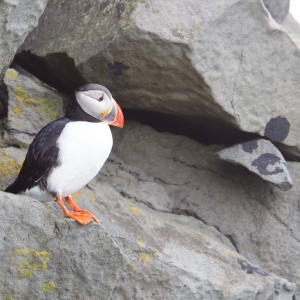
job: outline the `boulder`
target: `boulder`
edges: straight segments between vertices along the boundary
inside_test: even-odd
[[[228,161],[228,162],[246,167],[249,170],[264,179],[277,185],[281,190],[286,191],[293,187],[291,176],[290,176],[285,159],[277,148],[269,141],[261,139],[257,139],[233,146],[220,151],[217,154],[221,160]]]
[[[94,224],[81,226],[71,219],[59,218],[43,205],[37,201],[27,197],[0,192],[0,212],[1,216],[0,233],[1,243],[0,247],[1,259],[1,265],[0,288],[3,299],[42,299],[46,300],[89,299],[95,300],[101,299],[106,300],[110,298],[116,284],[127,265],[128,259],[120,250],[111,236],[102,225]]]
[[[4,123],[5,128],[3,140],[4,144],[13,145],[19,145],[22,147],[26,147],[31,143],[37,132],[50,122],[57,119],[63,115],[63,96],[49,87],[37,82],[33,79],[20,73],[14,69],[8,69],[5,74],[4,82],[9,96],[8,104],[7,117]]]
[[[0,74],[0,81],[2,80],[5,71],[11,63],[17,50],[24,41],[29,32],[30,32],[38,25],[38,20],[44,11],[48,0],[22,0],[5,0],[0,2]]]
[[[270,13],[274,19],[277,23],[282,24],[289,11],[290,4],[290,0],[263,0],[263,2],[267,9]]]
[[[131,201],[135,199],[150,207],[174,214],[187,215],[192,216],[210,226],[214,227],[231,241],[237,251],[252,263],[263,268],[267,272],[271,272],[286,278],[290,281],[296,283],[300,281],[299,263],[300,231],[298,225],[300,221],[299,203],[300,169],[298,162],[287,162],[287,166],[294,181],[293,188],[285,192],[242,167],[233,165],[218,159],[214,154],[225,148],[221,146],[204,146],[183,136],[176,136],[166,133],[159,133],[146,126],[142,126],[137,123],[127,122],[123,130],[114,130],[114,152],[129,168],[128,172],[131,176],[126,177],[122,166],[110,170],[107,163],[99,178],[115,187],[119,192]],[[159,208],[152,196],[159,190],[163,190]],[[131,186],[139,186],[142,190],[132,189]]]
[[[61,90],[70,92],[85,82],[98,82],[108,87],[123,108],[172,114],[202,122],[203,128],[210,128],[217,124],[221,128],[238,128],[242,131],[256,133],[278,143],[282,150],[298,159],[300,155],[298,139],[298,128],[300,127],[299,106],[300,87],[297,83],[300,64],[300,49],[293,39],[272,19],[260,0],[247,1],[241,0],[197,2],[190,0],[175,0],[167,6],[163,0],[143,1],[107,1],[97,3],[97,9],[88,2],[84,4],[75,2],[49,2],[37,28],[28,36],[15,61],[45,81]]]

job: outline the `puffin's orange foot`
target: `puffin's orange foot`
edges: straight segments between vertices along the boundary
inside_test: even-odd
[[[85,210],[82,210],[71,200],[76,207],[77,211],[73,213],[68,210],[66,206],[65,206],[61,197],[57,197],[57,200],[60,206],[65,214],[66,217],[69,217],[74,219],[81,224],[85,225],[89,223],[94,220],[95,222],[100,223],[94,215],[89,212]],[[72,205],[70,204],[72,208],[73,209]]]
[[[69,212],[64,214],[66,215],[66,217],[72,218],[74,219],[81,224],[85,225],[89,223],[94,219],[90,214],[78,212],[73,213]]]
[[[68,196],[65,198],[66,200],[69,204],[73,211],[80,213],[87,214],[91,216],[95,222],[100,223],[100,222],[92,213],[87,210],[84,210],[77,206],[74,202],[70,196]]]

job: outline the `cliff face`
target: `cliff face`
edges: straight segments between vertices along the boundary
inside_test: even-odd
[[[58,204],[51,199],[46,204],[27,197],[0,192],[1,246],[0,298],[13,300],[34,299],[112,299],[121,300],[168,299],[218,299],[293,300],[300,295],[296,285],[300,282],[299,259],[300,233],[299,192],[300,180],[298,130],[299,85],[297,76],[300,53],[297,40],[289,36],[272,18],[260,1],[175,1],[167,5],[162,1],[86,1],[77,2],[67,1],[49,1],[37,27],[31,32],[46,3],[31,3],[34,17],[26,23],[28,12],[18,2],[4,1],[2,5],[10,17],[17,8],[19,17],[27,24],[26,30],[18,23],[13,27],[23,31],[15,40],[15,48],[1,47],[12,31],[8,25],[0,38],[0,51],[9,51],[11,59],[3,56],[3,78],[0,93],[2,119],[0,123],[0,189],[4,190],[17,176],[29,145],[38,131],[49,122],[63,115],[67,93],[85,82],[100,83],[107,86],[124,111],[125,125],[123,129],[112,129],[114,141],[113,151],[103,168],[93,181],[73,195],[75,202],[94,213],[101,223],[82,226],[64,216]],[[12,66],[7,70],[16,49],[22,44]],[[264,1],[271,12],[270,2]],[[291,157],[296,161],[285,161]],[[33,72],[39,79],[27,72]]]

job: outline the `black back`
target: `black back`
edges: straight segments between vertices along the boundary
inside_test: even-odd
[[[26,157],[20,172],[17,178],[11,185],[7,187],[5,191],[16,194],[31,188],[37,185],[39,185],[41,189],[46,190],[47,184],[47,178],[52,169],[60,164],[58,157],[59,150],[56,143],[58,138],[66,125],[73,120],[63,117],[46,125],[37,135],[29,147]]]

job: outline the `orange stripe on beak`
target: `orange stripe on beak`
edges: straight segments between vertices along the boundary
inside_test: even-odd
[[[116,115],[115,119],[110,125],[116,126],[122,128],[124,125],[124,117],[121,109],[117,103],[118,102],[115,102],[116,106]]]
[[[117,103],[113,98],[112,101],[112,108],[110,112],[101,120],[104,122],[105,122],[110,125],[122,128],[124,125],[124,117],[121,109]]]

